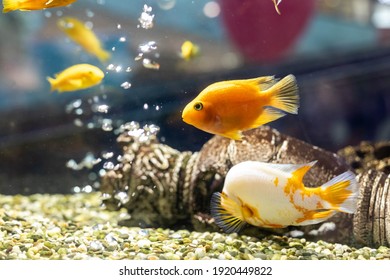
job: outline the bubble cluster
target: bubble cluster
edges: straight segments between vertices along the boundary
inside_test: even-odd
[[[71,101],[64,107],[67,114],[74,116],[73,124],[78,127],[83,127],[89,129],[96,129],[116,135],[124,133],[128,137],[134,142],[141,143],[145,143],[155,140],[159,131],[159,127],[153,124],[141,126],[136,122],[131,122],[125,123],[121,120],[116,120],[110,116],[111,107],[104,92],[104,87],[101,87],[99,94],[92,97],[80,98]],[[103,176],[108,172],[117,170],[119,169],[125,156],[115,154],[115,151],[106,151],[99,154],[88,152],[83,159],[69,159],[66,163],[66,167],[74,171],[81,172],[87,172],[87,178],[90,182],[84,186],[73,186],[73,193],[90,192],[99,187],[99,178]],[[138,61],[144,68],[155,70],[160,69],[160,64],[156,61],[160,56],[157,42],[153,40],[149,40],[139,44],[134,61]],[[139,17],[137,28],[150,29],[154,27],[154,19],[155,15],[152,12],[152,7],[145,4]],[[123,44],[127,44],[131,37],[129,34],[124,33],[125,29],[122,23],[118,22],[112,27],[120,32],[116,41],[110,47],[111,51],[117,54],[121,51]],[[132,71],[132,65],[126,65],[126,62],[113,60],[106,64],[106,75],[111,71],[114,76],[124,72],[128,73]],[[163,9],[167,10],[172,8],[176,5],[176,0],[159,0],[157,4]],[[96,17],[95,11],[86,8],[84,14],[90,20],[85,23],[88,28],[93,28],[93,24],[92,20]],[[132,87],[132,81],[127,77],[116,85],[127,91]],[[124,205],[129,198],[127,192],[116,194],[118,198]],[[55,13],[48,11],[44,11],[44,16],[48,18],[62,15],[62,10]],[[152,108],[157,111],[161,109],[161,105],[154,105],[145,103],[142,108],[146,110]],[[96,0],[99,5],[105,5],[105,0]],[[65,26],[70,29],[73,26]],[[73,24],[64,22],[62,24]]]
[[[153,25],[154,16],[152,13],[151,15],[152,9],[153,8],[145,4],[143,8],[143,11],[140,16],[138,20],[139,20],[140,25],[137,26],[138,28],[141,27],[145,29],[148,29],[153,28],[154,23]]]
[[[125,83],[124,81],[121,85],[121,87],[125,89],[129,89],[131,87],[131,83],[127,81]]]
[[[159,57],[159,53],[157,51],[157,45],[155,41],[148,41],[150,42],[143,43],[138,46],[138,50],[139,52],[137,56],[135,57],[135,61],[141,60],[142,58],[142,64],[145,68],[149,69],[158,70],[160,67],[159,63],[158,63],[151,58],[149,58],[152,57],[157,58]],[[147,57],[144,56],[147,55],[150,57]]]

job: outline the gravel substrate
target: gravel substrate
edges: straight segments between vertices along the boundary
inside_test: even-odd
[[[126,216],[126,212],[111,212],[103,210],[100,206],[100,193],[64,195],[54,195],[40,194],[29,196],[6,196],[0,195],[0,259],[124,259],[153,260],[162,259],[166,260],[199,259],[268,259],[370,259],[390,259],[390,249],[384,246],[375,249],[366,247],[356,248],[341,244],[335,244],[321,241],[315,242],[289,237],[271,235],[263,239],[237,234],[224,234],[216,232],[192,232],[184,230],[128,228],[117,225],[118,221]]]

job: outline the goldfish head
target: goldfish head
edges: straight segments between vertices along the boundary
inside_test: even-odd
[[[90,67],[86,73],[86,77],[88,81],[94,84],[100,82],[104,77],[104,72],[98,68],[96,67]]]
[[[206,102],[202,101],[198,99],[194,99],[194,100],[187,104],[183,111],[182,116],[183,121],[200,129],[207,131],[209,126],[212,121],[212,116],[209,104]]]

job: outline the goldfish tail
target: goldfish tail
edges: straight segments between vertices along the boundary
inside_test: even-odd
[[[271,106],[286,112],[294,114],[298,114],[299,103],[298,88],[295,76],[291,74],[282,79],[269,89],[267,90],[272,95],[270,105]]]
[[[56,90],[57,89],[56,84],[56,80],[54,78],[48,77],[47,78],[48,83],[49,81],[50,87],[50,91],[52,92]]]
[[[231,199],[224,193],[213,193],[210,206],[211,214],[215,221],[215,223],[227,233],[239,232],[245,225],[244,219],[241,212],[240,206],[236,202]]]
[[[3,0],[3,13],[5,13],[16,10],[20,8],[20,1],[14,0]]]
[[[326,208],[343,212],[350,213],[354,213],[357,208],[357,202],[359,191],[359,185],[353,172],[347,171],[338,176],[321,186],[321,191],[320,196],[328,205]]]
[[[108,60],[110,59],[111,55],[111,53],[107,51],[102,49],[101,51],[100,51],[96,54],[99,60],[103,63],[104,63]]]

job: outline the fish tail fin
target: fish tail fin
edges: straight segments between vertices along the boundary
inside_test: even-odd
[[[219,193],[217,192],[212,194],[210,207],[211,215],[214,219],[216,224],[226,232],[228,233],[239,232],[245,225],[244,219],[239,205],[235,201],[231,199],[224,193]]]
[[[357,202],[359,191],[359,185],[353,172],[347,171],[334,178],[328,182],[321,186],[320,197],[328,204],[327,208],[343,212],[350,213],[354,213],[357,208]]]
[[[107,51],[102,49],[102,50],[99,51],[96,55],[101,62],[104,63],[108,60],[110,59],[111,55],[111,53]]]
[[[19,2],[21,1],[13,0],[3,0],[3,13],[5,13],[19,9],[20,4]]]
[[[56,80],[54,78],[48,77],[47,78],[48,83],[49,81],[50,87],[50,91],[52,92],[56,90],[57,90]]]
[[[294,75],[290,74],[278,82],[267,90],[272,94],[271,99],[270,106],[274,107],[283,111],[294,114],[298,114],[299,102],[298,88],[297,84],[296,79]]]

